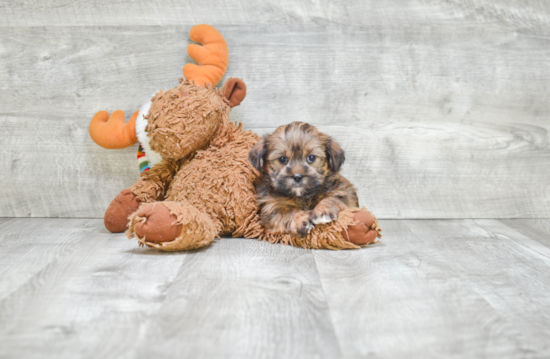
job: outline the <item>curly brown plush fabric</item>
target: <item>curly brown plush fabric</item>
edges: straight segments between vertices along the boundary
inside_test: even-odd
[[[195,248],[199,243],[203,245],[210,243],[214,236],[229,235],[237,237],[259,237],[263,231],[259,221],[254,184],[257,180],[259,173],[248,160],[248,153],[259,138],[258,134],[243,130],[242,125],[232,123],[229,119],[230,108],[225,89],[202,88],[183,80],[179,86],[155,95],[148,116],[147,131],[151,139],[151,148],[162,154],[164,161],[142,174],[140,180],[129,189],[144,204],[163,201],[188,233],[206,228],[206,238],[198,233],[191,235],[195,239],[188,243],[181,238],[173,243],[157,243],[150,238],[141,238],[136,231],[136,223],[149,220],[134,213],[131,222],[127,235],[131,237],[135,236],[143,244],[166,250]],[[200,219],[202,225],[189,225]],[[204,214],[204,219],[196,213]],[[211,220],[207,224],[205,218]]]
[[[343,210],[336,221],[323,225],[319,225],[306,237],[296,237],[286,233],[266,233],[260,223],[255,185],[259,178],[259,172],[248,160],[249,151],[260,138],[257,134],[243,129],[241,124],[232,123],[229,118],[230,105],[227,96],[229,91],[224,87],[218,89],[198,87],[183,80],[179,86],[155,95],[148,118],[147,131],[151,138],[150,147],[162,154],[164,161],[143,173],[139,181],[129,188],[146,209],[134,213],[130,218],[128,237],[136,237],[141,244],[168,251],[194,249],[208,244],[216,237],[227,235],[236,237],[257,238],[273,243],[288,244],[305,248],[344,249],[354,249],[373,242],[380,232],[366,234],[372,228],[349,229],[360,222],[353,218],[355,214],[362,213],[360,209]],[[176,228],[183,228],[177,237]],[[153,234],[156,227],[159,234]]]
[[[376,239],[381,237],[379,226],[375,231],[374,239],[365,241],[365,243],[355,244],[350,241],[350,236],[353,240],[354,238],[363,239],[364,235],[358,232],[356,236],[344,234],[358,222],[354,218],[354,214],[362,214],[365,212],[370,213],[363,209],[355,208],[353,209],[346,209],[340,212],[336,221],[326,224],[316,226],[310,233],[303,237],[293,236],[287,233],[262,233],[260,239],[273,243],[281,243],[287,245],[291,245],[305,248],[338,250],[343,249],[357,249],[364,245],[376,243]]]
[[[152,100],[152,105],[146,118],[148,122],[146,130],[151,140],[150,144],[152,149],[161,154],[164,159],[183,159],[194,151],[205,148],[216,134],[220,124],[221,117],[229,118],[230,108],[224,100],[225,93],[210,87],[199,87],[181,79],[181,85],[166,91],[159,91]]]
[[[212,141],[211,145],[208,149],[198,152],[193,159],[177,173],[167,194],[167,200],[180,201],[186,200],[197,208],[210,216],[220,234],[229,234],[236,237],[258,237],[262,231],[259,221],[254,184],[258,176],[256,169],[250,164],[247,158],[250,149],[258,139],[257,135],[251,132],[243,131],[241,125],[235,125],[224,118],[218,134]]]
[[[177,224],[181,225],[182,230],[175,240],[167,242],[166,241],[158,242],[152,241],[151,238],[142,237],[136,233],[136,226],[140,223],[147,222],[147,217],[140,217],[136,211],[130,218],[129,232],[130,237],[135,237],[140,244],[140,246],[144,245],[166,251],[174,251],[189,250],[199,248],[209,244],[213,241],[216,235],[216,229],[209,217],[192,206],[186,203],[170,202],[161,202],[158,206],[163,206],[169,209],[171,215],[175,216]]]
[[[249,151],[260,138],[257,134],[244,130],[241,125],[229,121],[230,108],[240,104],[246,95],[246,86],[241,79],[228,79],[225,85],[217,89],[213,88],[224,75],[229,60],[227,45],[222,35],[212,27],[204,24],[193,27],[189,36],[201,45],[190,44],[187,52],[199,65],[188,64],[183,68],[186,80],[180,79],[180,85],[166,91],[160,91],[154,95],[149,111],[145,116],[148,145],[162,157],[163,161],[142,174],[139,181],[116,197],[105,214],[105,225],[110,231],[119,232],[128,227],[127,236],[138,240],[140,244],[167,251],[188,250],[205,246],[222,235],[263,239],[272,243],[289,244],[306,248],[351,249],[373,241],[373,231],[379,236],[379,227],[364,213],[358,209],[342,211],[335,222],[316,227],[308,236],[300,238],[284,233],[266,234],[260,224],[255,186],[260,174],[248,160]],[[90,124],[90,135],[95,142],[106,148],[124,148],[136,143],[135,124],[142,112],[136,112],[128,124],[124,123],[124,114],[118,110],[110,116],[106,111],[96,113]],[[356,230],[350,232],[350,226],[361,224]]]
[[[160,92],[153,97],[151,109],[146,117],[148,121],[147,131],[150,137],[150,146],[163,156],[163,161],[141,175],[140,180],[129,188],[135,199],[129,203],[134,206],[141,204],[140,209],[130,216],[127,236],[137,238],[140,244],[167,251],[188,250],[210,244],[216,236],[229,235],[236,237],[257,238],[273,243],[288,244],[305,248],[352,249],[371,243],[380,236],[377,225],[372,228],[353,217],[362,210],[354,209],[343,210],[336,221],[323,225],[317,225],[311,233],[304,237],[296,237],[286,233],[266,233],[260,223],[255,185],[259,178],[259,172],[248,160],[249,151],[260,138],[257,134],[243,129],[241,124],[232,123],[229,118],[230,106],[228,97],[236,93],[225,88],[199,87],[182,80],[180,85],[167,91]],[[362,224],[354,230],[349,229],[357,224]],[[131,212],[120,210],[122,214]],[[373,230],[377,233],[367,233]]]
[[[149,170],[142,173],[140,178],[130,189],[133,194],[143,203],[149,203],[155,201],[164,199],[164,195],[174,175],[178,170],[180,165],[180,161],[164,160],[159,164],[158,164]]]

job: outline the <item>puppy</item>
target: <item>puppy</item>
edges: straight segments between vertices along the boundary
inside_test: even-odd
[[[339,212],[347,207],[358,207],[358,199],[353,185],[338,172],[345,160],[344,151],[331,137],[318,131],[315,127],[303,122],[294,122],[277,128],[272,134],[265,135],[250,151],[249,158],[254,167],[260,171],[261,175],[257,188],[258,201],[260,208],[260,218],[265,229],[271,233],[289,233],[296,236],[305,236],[313,229],[314,225],[328,223],[337,219]]]

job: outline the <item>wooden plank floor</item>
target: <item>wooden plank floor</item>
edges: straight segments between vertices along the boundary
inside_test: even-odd
[[[136,242],[121,235],[108,234],[99,219],[0,219],[0,358],[121,358],[162,357],[195,358],[363,358],[546,358],[550,355],[550,220],[384,220],[381,224],[384,230],[383,242],[358,251],[312,251],[243,239],[223,239],[202,250],[180,253],[165,253],[138,247]]]

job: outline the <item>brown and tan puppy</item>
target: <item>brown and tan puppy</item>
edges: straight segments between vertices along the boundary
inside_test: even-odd
[[[268,233],[289,233],[296,236],[305,236],[318,224],[324,224],[336,220],[340,211],[352,207],[358,207],[358,200],[355,189],[351,183],[338,172],[345,160],[344,151],[331,137],[318,131],[315,127],[303,122],[294,122],[277,128],[272,134],[264,136],[251,150],[249,154],[250,161],[261,173],[257,191],[261,222]]]

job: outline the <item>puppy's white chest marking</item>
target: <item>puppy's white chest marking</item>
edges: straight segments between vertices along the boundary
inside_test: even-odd
[[[317,225],[320,224],[324,224],[332,222],[332,219],[330,215],[323,215],[312,219],[313,224]]]
[[[294,188],[293,190],[295,193],[298,198],[301,194],[302,190],[302,188]]]

